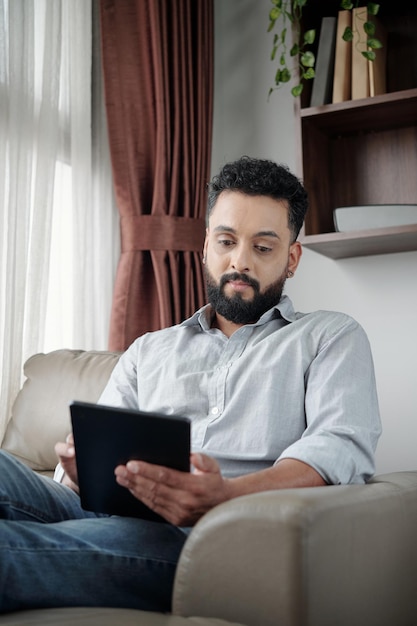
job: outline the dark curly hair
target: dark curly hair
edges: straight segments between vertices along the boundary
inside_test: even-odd
[[[226,190],[231,190],[254,196],[268,196],[276,200],[286,200],[288,204],[288,225],[295,241],[301,229],[308,206],[308,198],[307,193],[299,179],[291,173],[286,165],[278,164],[270,160],[253,158],[244,156],[237,160],[225,164],[218,175],[214,176],[208,186],[208,195],[207,222],[220,194]]]

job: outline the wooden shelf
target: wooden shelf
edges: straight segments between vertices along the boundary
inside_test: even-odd
[[[310,192],[310,215],[307,219],[301,240],[304,246],[335,259],[357,256],[417,250],[417,226],[370,230],[352,233],[334,233],[333,209],[339,206],[380,203],[417,203],[417,88],[365,99],[304,109],[300,111],[303,152],[304,181]]]
[[[301,109],[300,114],[302,122],[310,121],[318,128],[328,133],[344,133],[362,131],[370,132],[372,130],[377,131],[387,129],[395,129],[399,127],[417,124],[417,88],[357,100],[350,100],[345,102]]]
[[[385,228],[371,230],[357,231],[346,233],[337,232],[306,236],[300,236],[300,241],[304,247],[311,249],[333,259],[338,259],[362,256],[413,251],[417,251],[417,223],[415,225]]]
[[[354,100],[314,107],[304,106],[309,101],[308,92],[303,95],[299,111],[300,133],[300,172],[309,195],[310,205],[300,239],[303,245],[333,259],[417,250],[417,225],[343,233],[334,231],[333,210],[340,207],[382,204],[417,204],[417,72],[417,7],[410,8],[404,0],[397,0],[395,11],[386,10],[381,16],[389,33],[388,45],[387,78],[388,93],[370,98]],[[324,15],[337,15],[338,8],[328,0],[317,0],[310,12],[306,12],[305,27],[318,27]]]

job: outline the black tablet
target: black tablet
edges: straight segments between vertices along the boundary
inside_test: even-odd
[[[70,404],[70,410],[76,455],[81,504],[84,509],[99,513],[135,517],[164,522],[165,520],[132,495],[128,490],[117,484],[114,473],[115,467],[132,459],[140,460],[188,472],[190,468],[190,420],[184,417],[170,416],[127,409],[114,408],[101,405],[75,401]]]

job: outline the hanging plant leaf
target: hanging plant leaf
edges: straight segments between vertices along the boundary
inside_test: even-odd
[[[277,71],[275,81],[278,86],[279,84],[280,83],[285,83],[289,82],[291,78],[291,74],[288,69],[289,68],[283,68],[285,69],[280,69]]]
[[[368,47],[369,47],[374,50],[379,49],[381,49],[383,46],[380,40],[379,40],[375,38],[370,38],[372,39],[368,39],[367,42]]]
[[[292,13],[285,11],[284,10],[285,17],[292,23],[294,23],[295,19],[294,15]]]
[[[366,51],[362,51],[361,53],[366,59],[370,61],[374,61],[376,57],[376,55],[374,51],[373,50],[370,50]]]
[[[304,35],[304,42],[309,45],[313,44],[315,40],[316,32],[316,30],[314,29],[309,29]]]
[[[380,6],[379,4],[370,2],[367,5],[367,9],[369,14],[374,16],[378,14]]]
[[[314,67],[315,61],[315,56],[311,51],[307,51],[301,55],[300,61],[303,66],[308,67]]]
[[[280,8],[276,6],[270,10],[269,17],[271,21],[271,22],[275,22],[280,16],[282,12]]]
[[[300,49],[297,43],[295,43],[292,47],[290,51],[290,56],[293,57],[299,54],[300,53]]]
[[[296,97],[300,96],[303,90],[303,86],[304,85],[300,84],[291,89],[291,94],[295,97]]]
[[[314,68],[310,67],[302,74],[303,79],[308,80],[313,79],[315,76],[315,72]]]
[[[344,41],[349,42],[353,41],[353,32],[351,27],[346,27],[343,33],[342,38]]]
[[[374,23],[369,21],[366,21],[363,25],[363,29],[365,33],[369,36],[373,36],[375,33],[376,28]]]

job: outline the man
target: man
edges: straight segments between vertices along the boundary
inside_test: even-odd
[[[113,605],[155,610],[169,610],[176,563],[190,527],[215,505],[244,494],[274,489],[365,482],[374,472],[374,453],[380,430],[372,357],[366,335],[358,323],[345,314],[322,311],[309,314],[296,313],[283,291],[285,281],[296,273],[302,250],[297,238],[307,207],[307,195],[298,179],[285,168],[270,161],[244,158],[225,166],[209,187],[208,220],[203,259],[209,304],[180,325],[139,337],[120,359],[100,400],[102,404],[189,416],[192,421],[192,472],[184,473],[134,460],[114,469],[117,482],[169,522],[165,524],[88,513],[79,506],[73,439],[55,446],[60,461],[62,484],[42,479],[5,455],[1,455],[2,476],[12,476],[0,497],[2,516],[14,521],[0,521],[0,573],[7,571],[14,593],[1,598],[1,611],[34,606],[79,605]],[[45,572],[45,581],[34,580],[34,570]]]

